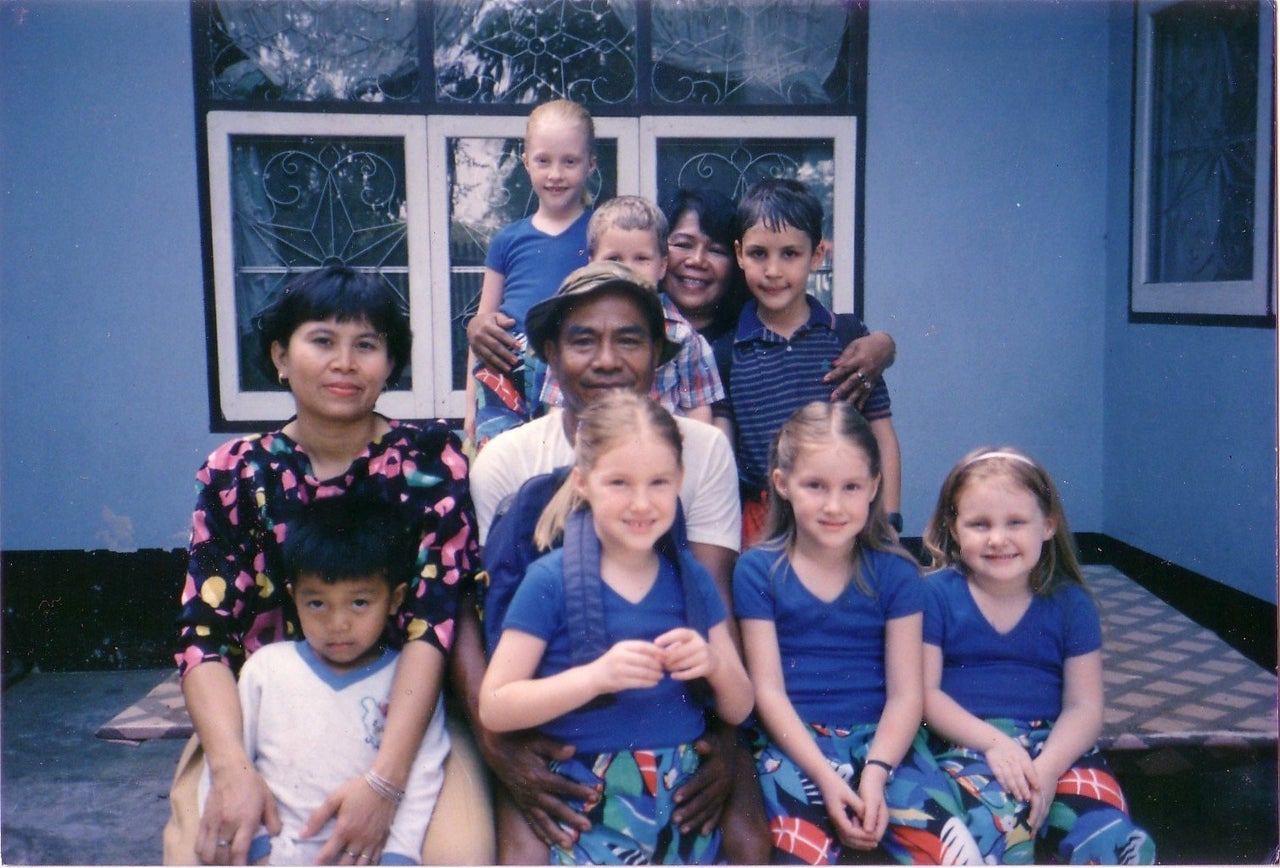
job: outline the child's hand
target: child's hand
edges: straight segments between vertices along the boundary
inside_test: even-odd
[[[878,839],[868,841],[868,836],[863,830],[861,821],[864,814],[864,803],[845,781],[833,772],[818,785],[829,817],[839,840],[847,846],[865,850],[875,848]]]
[[[1056,795],[1058,780],[1060,776],[1057,771],[1046,767],[1041,761],[1043,757],[1039,757],[1032,763],[1037,772],[1038,789],[1031,802],[1031,811],[1029,819],[1029,824],[1033,832],[1037,832],[1045,820]]]
[[[609,650],[590,665],[594,672],[598,695],[613,693],[628,689],[638,689],[652,687],[660,682],[664,674],[661,651],[652,643],[639,640],[624,640],[614,644]]]
[[[668,631],[655,639],[654,643],[660,651],[664,668],[677,680],[690,680],[702,677],[708,677],[715,672],[717,662],[713,650],[697,631],[685,626]]]
[[[1040,785],[1038,772],[1027,751],[1013,738],[1001,735],[998,741],[984,753],[987,762],[998,782],[1011,795],[1020,801],[1031,802]]]
[[[888,774],[884,769],[876,765],[864,765],[859,782],[858,793],[864,803],[864,810],[861,817],[861,828],[873,847],[878,844],[887,829],[889,814],[884,792]]]

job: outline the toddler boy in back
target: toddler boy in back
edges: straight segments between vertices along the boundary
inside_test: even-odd
[[[425,833],[443,781],[443,764],[450,748],[439,698],[403,791],[371,770],[386,724],[386,715],[399,653],[386,645],[387,625],[401,607],[414,555],[406,532],[386,504],[336,497],[315,501],[288,529],[281,553],[304,641],[270,643],[247,659],[238,679],[246,751],[276,800],[282,827],[279,836],[261,830],[250,846],[249,861],[256,864],[313,865],[335,825],[332,819],[316,834],[304,839],[298,835],[314,811],[343,784],[360,776],[379,796],[399,804],[380,864],[419,864]],[[201,813],[209,786],[207,771],[199,789]]]
[[[770,447],[779,429],[795,410],[813,400],[832,400],[832,386],[823,382],[833,360],[853,340],[870,332],[855,314],[834,315],[806,291],[809,274],[820,266],[826,253],[822,237],[823,210],[820,201],[805,185],[792,179],[772,178],[755,183],[738,203],[735,255],[752,298],[744,306],[734,332],[719,339],[713,351],[728,398],[714,406],[715,421],[734,445],[743,497],[743,546],[755,543],[763,518]],[[892,422],[888,390],[880,379],[861,408],[879,444],[882,462],[881,490],[885,508],[900,530],[901,476],[899,446]]]
[[[613,261],[629,267],[637,276],[658,286],[666,274],[668,222],[662,212],[644,197],[625,195],[608,200],[595,210],[586,229],[589,261]],[[651,395],[670,412],[708,423],[712,422],[711,405],[725,396],[709,343],[688,322],[664,292],[660,296],[663,305],[667,337],[682,347],[677,356],[657,369]],[[553,376],[549,374],[543,392],[543,404],[560,406],[561,394]]]

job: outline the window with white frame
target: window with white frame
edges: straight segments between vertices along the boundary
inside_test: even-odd
[[[1275,4],[1256,0],[1142,0],[1137,5],[1131,251],[1130,318],[1131,322],[1230,325],[1274,327],[1276,308],[1273,220]]]
[[[810,288],[838,310],[860,310],[859,121],[864,107],[866,4],[841,0],[736,4],[729,0],[465,0],[271,1],[248,4],[231,1],[193,5],[196,98],[200,133],[211,357],[211,423],[214,430],[249,430],[286,418],[293,406],[287,393],[256,367],[252,318],[290,278],[334,261],[379,274],[403,298],[416,337],[412,361],[398,389],[383,396],[378,409],[399,418],[461,417],[465,382],[465,320],[475,308],[487,245],[498,229],[537,207],[518,159],[527,111],[533,103],[563,96],[584,102],[596,119],[598,168],[588,187],[598,202],[620,193],[639,193],[663,204],[681,186],[711,186],[734,197],[760,177],[787,175],[808,182],[825,204],[832,255]]]

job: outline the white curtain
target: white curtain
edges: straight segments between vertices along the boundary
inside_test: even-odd
[[[222,16],[228,36],[247,58],[221,74],[220,81],[229,88],[260,73],[281,89],[284,100],[350,99],[381,100],[380,82],[403,74],[417,64],[417,10],[412,0],[336,0],[302,3],[291,0],[219,0],[217,7]]]
[[[652,8],[654,60],[679,67],[688,73],[690,86],[695,81],[735,82],[734,88],[746,88],[753,101],[774,102],[827,102],[822,86],[837,64],[849,9],[842,0],[655,0]],[[633,0],[614,0],[613,6],[633,5]]]

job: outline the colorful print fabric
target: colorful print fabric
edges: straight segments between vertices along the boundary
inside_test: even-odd
[[[583,812],[592,823],[592,829],[578,835],[572,849],[552,848],[553,864],[722,864],[719,830],[707,835],[682,833],[672,821],[675,791],[691,778],[698,768],[699,759],[691,744],[668,748],[593,754],[581,753],[565,761],[553,761],[551,769],[577,782],[597,788],[599,795],[587,804],[573,803],[573,807]]]
[[[963,812],[950,780],[934,763],[922,732],[918,732],[908,753],[885,788],[885,800],[890,812],[889,827],[880,845],[897,863],[938,865],[977,864],[977,849],[962,820]],[[756,761],[777,864],[836,864],[845,849],[836,835],[818,786],[776,744],[761,737],[757,740]],[[875,732],[875,723],[843,728],[808,723],[806,728],[832,767],[855,789]]]
[[[1048,861],[1075,864],[1154,864],[1155,846],[1148,834],[1132,822],[1125,799],[1102,754],[1095,748],[1083,755],[1059,780],[1047,820],[1035,836],[1028,825],[1029,805],[1012,798],[995,778],[983,754],[959,746],[934,743],[938,765],[956,781],[965,817],[986,864],[1029,864]],[[1039,755],[1051,731],[1052,721],[1017,721],[1009,719],[987,719],[990,724],[1018,741],[1033,759]]]
[[[520,342],[519,361],[509,374],[498,373],[479,363],[472,369],[476,383],[476,444],[479,449],[495,436],[529,421],[540,413],[540,398],[548,368],[545,364],[528,349],[527,336],[518,333],[513,336]]]
[[[319,481],[312,476],[310,461],[301,446],[280,431],[233,440],[215,451],[197,473],[197,497],[190,545],[188,571],[181,599],[179,647],[175,657],[180,673],[201,662],[219,659],[237,672],[246,657],[265,644],[300,637],[296,614],[285,588],[281,549],[290,522],[313,500],[348,494],[398,504],[418,543],[416,569],[397,623],[395,640],[425,640],[446,653],[451,648],[458,591],[479,563],[475,526],[467,479],[468,467],[457,439],[442,422],[421,426],[392,421],[390,430],[366,449],[340,477]]]

